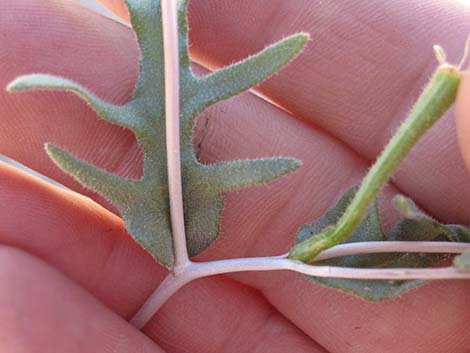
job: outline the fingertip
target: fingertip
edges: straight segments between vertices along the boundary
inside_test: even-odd
[[[457,136],[460,149],[463,158],[466,164],[468,169],[470,170],[470,72],[468,71],[462,73],[462,77],[459,89],[457,94],[456,105],[456,114]]]

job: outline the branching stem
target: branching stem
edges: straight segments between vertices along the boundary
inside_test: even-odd
[[[440,66],[408,117],[394,136],[367,175],[349,207],[335,227],[313,238],[313,243],[299,243],[290,254],[281,256],[231,259],[198,263],[189,261],[186,243],[181,175],[180,146],[178,37],[176,0],[161,0],[162,11],[165,71],[165,95],[167,154],[171,223],[174,242],[175,264],[174,268],[132,319],[131,323],[139,329],[143,328],[156,312],[178,289],[195,279],[212,275],[245,271],[262,271],[287,270],[318,277],[387,280],[436,279],[470,279],[470,271],[461,271],[453,267],[416,269],[408,268],[374,269],[325,266],[314,266],[303,263],[313,260],[323,260],[334,257],[347,255],[386,252],[427,252],[460,253],[469,248],[470,244],[443,242],[375,242],[345,244],[332,247],[347,239],[362,219],[370,204],[396,167],[422,135],[444,112],[453,103],[460,78],[458,69],[444,64]],[[437,50],[439,60],[445,60],[445,55]]]
[[[263,257],[231,259],[198,263],[191,262],[180,272],[175,274],[170,273],[167,277],[153,293],[131,321],[133,325],[140,329],[146,324],[159,309],[178,289],[195,279],[208,276],[226,273],[246,271],[288,270],[319,277],[349,278],[358,279],[388,279],[395,280],[418,279],[455,279],[470,278],[470,272],[460,272],[453,267],[422,269],[399,268],[389,269],[365,269],[324,266],[313,266],[297,261],[288,259],[285,255],[274,257]],[[359,254],[395,252],[438,253],[461,253],[470,248],[470,243],[434,242],[417,242],[411,241],[401,242],[391,241],[389,242],[364,242],[338,245],[321,253],[315,260],[325,260],[335,257]]]
[[[283,256],[275,257],[262,257],[231,259],[196,263],[191,261],[182,271],[177,274],[170,273],[167,277],[154,292],[130,322],[141,330],[145,325],[166,301],[181,287],[195,279],[220,274],[237,272],[287,270],[313,276],[335,278],[391,280],[434,279],[470,279],[470,271],[460,271],[453,267],[417,269],[407,268],[377,269],[370,269],[324,266],[312,266],[299,261],[289,259]],[[430,242],[365,242],[339,245],[322,253],[316,260],[325,260],[332,257],[377,252],[438,252],[461,253],[470,248],[470,243]]]

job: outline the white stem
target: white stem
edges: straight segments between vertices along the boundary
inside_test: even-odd
[[[470,271],[460,271],[453,267],[416,269],[412,268],[390,268],[384,269],[354,268],[330,266],[319,266],[309,265],[299,261],[276,257],[261,257],[257,258],[250,258],[232,259],[200,263],[194,263],[189,266],[183,276],[190,276],[192,279],[219,274],[236,272],[261,271],[288,270],[312,276],[321,277],[353,279],[395,280],[432,279],[470,279]]]
[[[459,253],[463,253],[465,250],[470,249],[470,243],[451,242],[411,241],[378,241],[374,242],[364,242],[341,244],[335,246],[320,253],[315,259],[315,261],[320,261],[336,257],[351,255],[375,253]]]
[[[390,280],[437,279],[470,279],[470,271],[460,271],[453,267],[416,269],[408,268],[373,269],[363,268],[354,268],[330,266],[316,266],[285,258],[283,255],[274,257],[262,257],[231,259],[188,264],[185,269],[176,275],[170,274],[151,296],[131,321],[140,330],[152,317],[171,295],[188,282],[198,278],[220,274],[237,272],[287,270],[318,277],[357,279]],[[468,243],[453,243],[443,242],[440,249],[427,242],[391,242],[388,247],[382,246],[387,242],[373,242],[373,247],[366,243],[344,244],[330,249],[328,253],[322,257],[323,260],[331,257],[358,254],[353,252],[354,248],[362,253],[369,253],[374,249],[378,252],[396,252],[400,249],[406,252],[447,252],[461,253],[470,247]]]
[[[130,323],[138,329],[142,329],[146,324],[166,301],[180,288],[193,279],[188,274],[184,274],[184,270],[178,275],[170,273],[160,285],[156,289],[130,321]]]
[[[175,260],[174,269],[175,273],[185,267],[189,262],[187,250],[185,230],[181,172],[180,147],[180,129],[179,106],[179,63],[178,40],[177,13],[177,5],[175,0],[161,0],[164,53],[165,87],[166,138],[168,174],[169,197],[171,222]]]

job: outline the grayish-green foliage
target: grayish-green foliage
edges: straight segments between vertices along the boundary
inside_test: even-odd
[[[45,146],[49,155],[61,169],[75,177],[79,182],[109,199],[119,210],[131,235],[157,260],[168,267],[172,266],[174,258],[169,216],[169,204],[165,142],[164,83],[162,28],[160,0],[126,0],[132,23],[141,51],[140,74],[132,99],[128,103],[118,106],[105,102],[77,83],[64,78],[43,74],[34,74],[20,77],[10,84],[8,90],[15,91],[36,89],[49,90],[65,90],[73,92],[82,98],[106,121],[132,130],[144,153],[144,164],[143,177],[137,181],[117,176],[79,159],[63,149],[50,145]],[[179,22],[181,141],[183,185],[188,251],[191,256],[197,255],[215,240],[219,232],[220,218],[223,207],[222,192],[271,181],[296,169],[301,164],[297,159],[281,157],[223,162],[211,165],[203,165],[196,159],[191,142],[196,115],[208,106],[233,96],[258,84],[284,66],[301,51],[308,39],[308,35],[301,33],[288,37],[266,48],[258,54],[201,78],[195,77],[191,71],[188,53],[188,40],[186,12],[188,0],[180,0],[178,4]]]
[[[376,201],[360,225],[353,233],[347,242],[386,241],[457,241],[470,242],[470,228],[458,225],[444,225],[420,212],[412,201],[404,196],[398,195],[393,199],[394,205],[404,218],[392,228],[388,234],[384,234],[382,228]],[[314,263],[318,265],[344,266],[362,268],[405,267],[426,267],[431,266],[445,259],[449,255],[443,254],[415,254],[384,253],[380,254],[354,255]],[[413,287],[425,282],[420,280],[408,281],[364,280],[323,278],[308,276],[313,282],[342,290],[359,296],[366,299],[374,301],[389,297],[394,297]],[[352,188],[345,193],[336,206],[315,222],[303,226],[297,236],[297,243],[322,232],[325,228],[336,224],[353,198],[357,188]]]

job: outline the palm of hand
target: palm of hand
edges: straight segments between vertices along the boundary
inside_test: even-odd
[[[2,337],[0,348],[9,352],[161,352],[264,352],[373,352],[464,352],[470,340],[464,332],[469,315],[466,281],[433,282],[394,301],[372,304],[310,283],[301,276],[290,273],[239,274],[198,280],[179,291],[145,328],[145,336],[125,322],[138,308],[166,273],[126,235],[122,222],[115,214],[82,197],[46,184],[3,164],[0,168],[0,203],[5,206],[0,210],[0,262]],[[337,5],[261,0],[255,2],[243,1],[236,8],[231,1],[195,2],[191,10],[193,54],[197,60],[213,67],[244,57],[285,34],[301,30],[312,32],[312,43],[301,57],[262,87],[262,92],[293,113],[289,114],[248,93],[215,106],[200,115],[195,147],[200,159],[208,163],[220,160],[275,155],[293,156],[303,160],[304,165],[296,174],[269,185],[227,194],[220,239],[200,259],[284,253],[300,224],[320,216],[349,185],[358,182],[406,111],[434,66],[432,55],[423,54],[436,40],[444,43],[451,53],[464,41],[447,28],[449,18],[463,27],[470,13],[444,4],[432,4],[424,15],[410,3]],[[86,85],[102,97],[116,103],[128,100],[137,74],[138,52],[131,30],[75,5],[56,0],[43,1],[21,0],[0,3],[0,31],[11,39],[4,49],[0,70],[3,86],[18,75],[37,71],[63,75]],[[140,175],[139,150],[131,133],[101,121],[78,99],[70,94],[45,93],[11,96],[2,92],[0,108],[3,121],[0,142],[2,152],[109,207],[105,201],[78,186],[49,162],[41,147],[46,140],[67,147],[77,155],[119,174],[134,177]],[[399,190],[411,196],[425,209],[443,221],[469,223],[467,210],[459,206],[470,200],[468,178],[455,141],[451,113],[428,134],[404,163],[384,195],[383,212],[388,224],[395,218],[387,200]],[[327,17],[330,12],[341,16]]]

